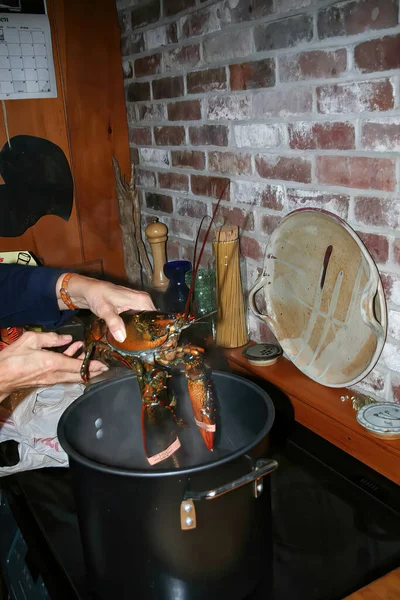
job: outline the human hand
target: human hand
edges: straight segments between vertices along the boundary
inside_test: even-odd
[[[71,335],[58,335],[54,333],[44,333],[26,332],[16,341],[0,352],[0,402],[14,391],[30,387],[47,386],[59,383],[73,383],[82,382],[80,374],[82,358],[72,358],[82,346],[82,342],[76,342],[70,345],[63,354],[50,351],[46,349],[67,345],[73,340]],[[94,377],[109,369],[99,361],[90,361],[90,376]]]
[[[145,292],[130,289],[125,287],[79,275],[75,273],[68,283],[68,292],[74,305],[80,308],[88,308],[96,315],[105,321],[115,339],[120,342],[124,341],[126,337],[125,325],[119,315],[121,313],[128,310],[143,311],[145,310],[150,311],[156,310],[149,294]],[[61,310],[66,310],[66,306],[60,297],[60,289],[65,273],[57,281],[57,290],[58,303]]]

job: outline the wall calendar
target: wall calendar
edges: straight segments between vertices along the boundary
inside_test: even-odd
[[[49,20],[46,14],[20,14],[2,13],[0,17],[0,100],[43,98],[57,98],[57,91]]]

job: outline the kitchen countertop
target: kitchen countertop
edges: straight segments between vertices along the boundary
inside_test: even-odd
[[[238,373],[247,374],[271,383],[283,391],[290,400],[295,420],[349,454],[397,484],[400,484],[400,440],[386,440],[375,437],[359,425],[356,419],[356,412],[352,406],[351,397],[356,393],[344,388],[329,388],[321,385],[308,378],[288,360],[282,356],[274,365],[261,367],[252,365],[241,355],[244,347],[235,349],[225,349],[224,353],[232,370]],[[341,401],[341,396],[349,396],[349,400]]]
[[[377,580],[347,597],[343,600],[398,600],[400,588],[400,568],[389,573],[383,577]]]

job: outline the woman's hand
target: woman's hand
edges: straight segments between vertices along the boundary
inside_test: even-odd
[[[63,346],[72,342],[72,335],[58,335],[54,333],[44,333],[26,332],[16,341],[0,352],[0,402],[14,391],[25,388],[51,385],[59,383],[75,383],[82,382],[80,374],[82,358],[71,358],[82,346],[82,342],[76,342],[70,345],[64,353],[55,353],[46,349]],[[109,369],[99,361],[90,361],[90,376],[94,377]]]
[[[145,292],[134,290],[107,282],[101,281],[80,275],[76,274],[68,282],[68,292],[74,305],[80,308],[90,309],[96,315],[105,321],[115,339],[121,342],[125,340],[126,334],[125,326],[119,314],[127,310],[148,311],[156,310],[149,294]],[[60,297],[60,290],[65,273],[58,280],[56,289],[59,307],[62,310],[68,309]]]

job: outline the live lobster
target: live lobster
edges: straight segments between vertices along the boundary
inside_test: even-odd
[[[168,448],[159,449],[156,454],[148,449],[148,435],[161,419],[171,416],[177,425],[186,426],[177,416],[175,411],[176,399],[168,390],[168,379],[173,366],[184,364],[190,399],[195,422],[207,448],[213,451],[216,426],[216,415],[215,404],[203,357],[204,349],[191,344],[179,345],[180,333],[197,321],[194,316],[189,314],[194,288],[195,279],[209,233],[225,189],[216,205],[194,269],[184,314],[162,313],[157,311],[136,313],[130,311],[121,314],[127,333],[125,341],[121,343],[115,340],[102,319],[96,319],[86,333],[86,350],[81,371],[82,379],[86,382],[88,378],[89,360],[95,356],[106,363],[115,358],[127,367],[136,371],[142,399],[142,425],[144,449],[150,463],[154,464],[171,454],[166,453]],[[169,443],[170,448],[178,446]]]

